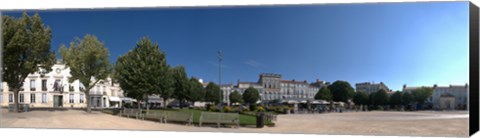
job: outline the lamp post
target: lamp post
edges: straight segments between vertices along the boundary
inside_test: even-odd
[[[219,93],[219,105],[217,106],[221,107],[221,102],[222,104],[221,98],[222,94],[221,96],[222,91],[221,86],[221,68],[222,54],[221,50],[218,50],[218,54],[219,68],[219,90],[220,88]]]

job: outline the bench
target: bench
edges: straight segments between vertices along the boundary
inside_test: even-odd
[[[18,109],[18,111],[29,112],[30,106],[29,104],[19,104]],[[15,107],[15,105],[13,104],[9,104],[8,106],[8,110],[9,112],[13,112]]]
[[[265,113],[265,120],[268,121],[272,121],[270,122],[277,121],[277,115],[276,115],[272,113]]]
[[[180,122],[184,122],[188,125],[191,125],[193,121],[193,114],[192,112],[188,112],[172,111],[166,111],[166,122],[169,121]]]
[[[220,127],[220,124],[234,124],[238,127],[237,128],[241,125],[238,124],[240,123],[239,114],[237,113],[218,113],[206,112],[202,112],[199,121],[199,126],[202,126],[203,123],[213,123],[217,124],[217,127]]]
[[[132,109],[124,108],[124,109],[121,114],[121,115],[125,116],[125,115],[129,118],[131,116],[135,116],[136,119],[141,118],[143,118],[142,110],[140,109]]]
[[[156,119],[158,119],[158,121],[162,123],[166,123],[167,120],[166,119],[167,115],[166,112],[162,111],[157,111],[159,112],[151,112],[147,113],[142,116],[142,120],[145,120],[145,118],[157,120]]]

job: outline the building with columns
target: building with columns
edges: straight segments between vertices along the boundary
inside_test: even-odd
[[[86,97],[83,91],[84,87],[77,79],[71,83],[67,81],[70,76],[71,78],[70,69],[60,62],[57,62],[57,64],[53,64],[51,72],[46,72],[41,69],[37,72],[30,74],[27,76],[19,93],[19,104],[28,104],[32,108],[38,107],[49,108],[55,107],[56,108],[82,108],[86,107],[86,98],[90,98],[92,108],[98,108],[121,107],[123,92],[117,83],[114,83],[110,77],[104,80],[100,80],[90,91],[90,97]],[[0,106],[4,107],[14,103],[13,98],[13,92],[9,90],[8,86],[6,82],[2,82],[0,86]]]

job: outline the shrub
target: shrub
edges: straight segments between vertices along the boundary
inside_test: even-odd
[[[249,112],[250,110],[248,108],[244,108],[242,112]]]
[[[211,104],[208,104],[206,110],[209,111],[214,111],[215,110],[215,106]]]
[[[257,108],[258,112],[264,112],[265,111],[264,107],[261,107],[261,106]]]
[[[224,112],[230,112],[232,110],[230,106],[225,106],[223,109]]]
[[[382,106],[377,106],[377,109],[380,110],[384,110],[384,107]]]

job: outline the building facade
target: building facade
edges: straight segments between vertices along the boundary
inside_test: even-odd
[[[58,61],[57,64],[53,64],[51,72],[46,72],[41,69],[37,72],[30,74],[27,76],[19,93],[19,104],[29,104],[30,107],[40,107],[49,108],[53,107],[60,108],[82,108],[86,107],[86,98],[90,98],[92,108],[96,108],[121,107],[121,98],[123,97],[123,93],[120,87],[109,78],[105,80],[100,80],[90,91],[90,97],[86,97],[85,93],[82,92],[85,88],[77,79],[71,83],[68,82],[68,78],[71,77],[70,69]],[[7,82],[2,82],[0,86],[0,106],[7,106],[14,103],[14,99],[13,92],[8,87]]]
[[[433,88],[433,92],[431,100],[434,109],[465,109],[467,108],[468,96],[468,85],[460,85],[440,86],[436,86],[436,84]],[[454,100],[446,100],[449,99],[451,98]],[[446,99],[444,100],[441,99]]]
[[[404,84],[402,92],[412,93],[415,89],[422,88],[430,88],[433,90],[432,95],[431,97],[427,99],[426,103],[431,103],[433,109],[441,110],[458,109],[464,110],[468,108],[468,96],[469,88],[468,84],[464,84],[466,85],[459,85],[439,86],[435,85],[431,86],[412,87],[408,87]]]
[[[258,90],[260,95],[260,100],[265,101],[278,100],[290,98],[298,98],[313,99],[315,95],[321,87],[328,85],[329,84],[323,81],[321,82],[317,80],[318,83],[309,84],[306,80],[302,81],[290,80],[283,80],[280,74],[267,73],[263,73],[259,75],[259,80],[256,82],[244,82],[238,81],[236,85],[230,84],[220,86],[224,96],[223,102],[229,103],[229,96],[232,92],[237,91],[243,94],[244,91],[250,87],[252,87]]]
[[[386,90],[384,91],[389,92],[390,90],[383,82],[377,83],[364,82],[362,83],[356,83],[355,88],[356,86],[356,92],[364,92],[368,95],[371,95],[369,94],[374,93],[380,90]]]

